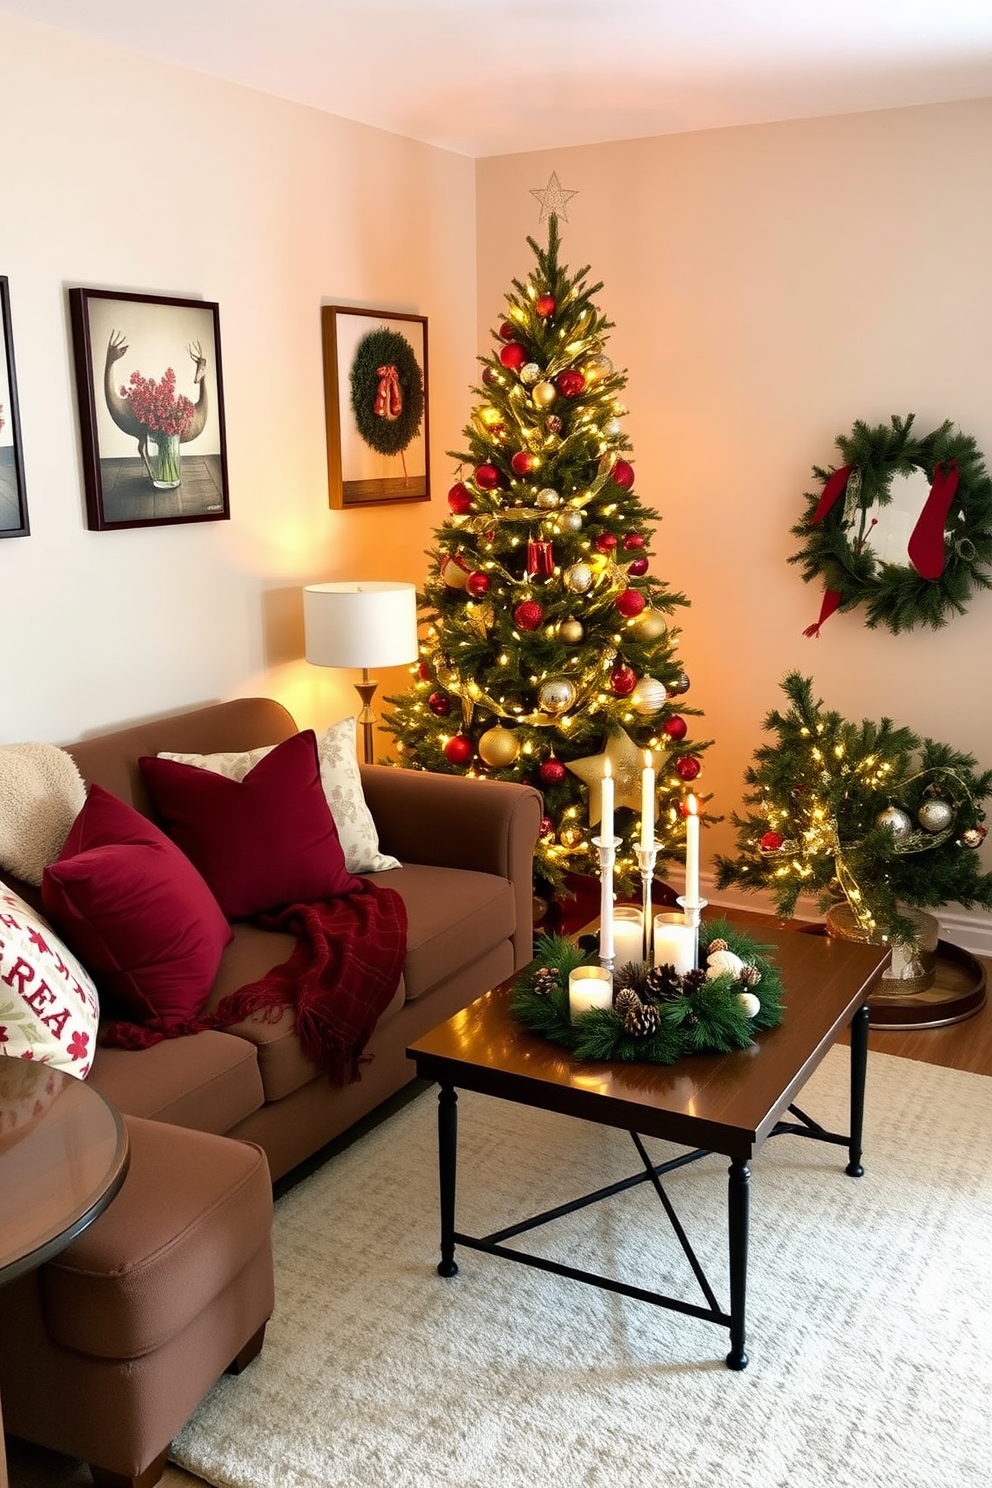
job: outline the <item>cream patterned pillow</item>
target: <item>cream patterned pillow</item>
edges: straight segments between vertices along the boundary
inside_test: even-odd
[[[356,717],[348,717],[316,736],[322,788],[335,822],[348,871],[353,874],[376,873],[399,867],[397,858],[380,852],[376,826],[364,797],[355,744]],[[243,752],[223,752],[205,755],[161,752],[158,757],[200,767],[239,781],[275,746],[269,746]]]
[[[99,997],[91,978],[42,917],[0,881],[0,1056],[28,1059],[59,1068],[82,1079],[89,1073],[95,1048],[99,1014]]]

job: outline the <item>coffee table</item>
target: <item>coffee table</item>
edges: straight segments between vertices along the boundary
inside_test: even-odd
[[[419,1076],[437,1082],[441,1243],[440,1275],[456,1275],[456,1244],[552,1272],[729,1328],[730,1346],[725,1362],[733,1371],[746,1368],[745,1319],[751,1162],[769,1136],[787,1133],[847,1147],[846,1174],[862,1177],[862,1132],[869,1019],[868,996],[888,962],[889,949],[790,931],[773,925],[755,938],[776,947],[771,955],[783,981],[784,1023],[760,1035],[752,1048],[725,1055],[688,1056],[671,1066],[582,1061],[519,1025],[509,1012],[513,978],[499,985],[407,1048]],[[461,1088],[629,1131],[643,1167],[635,1175],[481,1238],[456,1230],[457,1092]],[[644,1182],[652,1183],[702,1291],[705,1305],[663,1295],[508,1247],[504,1242],[563,1215]],[[660,1179],[667,1173],[712,1152],[728,1156],[729,1312],[719,1306]],[[848,1027],[851,1046],[850,1130],[846,1135],[827,1131],[792,1103],[824,1056]],[[668,1162],[653,1164],[642,1143],[645,1135],[690,1149]]]

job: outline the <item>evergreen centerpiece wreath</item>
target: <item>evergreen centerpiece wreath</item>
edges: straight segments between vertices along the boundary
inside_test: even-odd
[[[723,920],[700,927],[700,952],[707,965],[679,976],[670,965],[650,968],[642,962],[620,967],[615,971],[613,1007],[587,1010],[572,1020],[569,1011],[569,973],[581,965],[595,964],[595,957],[565,937],[545,936],[537,942],[534,962],[520,975],[512,991],[511,1010],[516,1020],[543,1037],[570,1050],[577,1058],[598,1061],[640,1061],[668,1065],[689,1054],[728,1053],[751,1045],[755,1033],[777,1026],[782,1021],[781,980],[765,953],[773,948],[759,945]]]
[[[986,569],[992,562],[992,484],[974,440],[947,421],[922,438],[913,435],[913,413],[904,419],[892,414],[889,426],[856,421],[850,434],[836,438],[844,463],[833,470],[812,467],[823,488],[807,495],[807,514],[790,530],[804,545],[787,561],[802,565],[804,582],[820,579],[825,586],[819,619],[804,632],[815,636],[832,613],[865,603],[869,628],[884,624],[896,633],[921,625],[940,629],[954,613],[963,613],[973,588],[992,589]],[[872,549],[872,535],[893,502],[893,479],[911,476],[922,471],[931,488],[908,539],[905,564],[883,560]]]
[[[357,345],[350,373],[351,405],[359,435],[371,448],[384,455],[402,454],[419,430],[424,412],[423,374],[410,344],[400,333],[381,327],[364,336]]]

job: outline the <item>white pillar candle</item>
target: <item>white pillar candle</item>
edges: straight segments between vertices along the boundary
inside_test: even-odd
[[[685,904],[690,907],[696,907],[700,905],[699,886],[699,828],[698,803],[694,795],[690,794],[687,799],[686,838],[686,863]]]
[[[632,906],[621,905],[615,907],[613,913],[613,929],[615,964],[617,968],[632,962],[640,962],[644,961],[643,938],[643,913]]]
[[[654,848],[655,836],[655,772],[652,766],[652,756],[650,751],[645,751],[642,778],[641,836],[640,844],[643,849],[649,851]]]
[[[610,973],[602,967],[594,965],[582,965],[571,972],[569,976],[569,1012],[572,1021],[585,1012],[596,1008],[609,1009],[612,1005],[612,978]]]
[[[697,930],[688,923],[687,915],[665,912],[654,917],[654,966],[671,965],[680,976],[694,969]]]

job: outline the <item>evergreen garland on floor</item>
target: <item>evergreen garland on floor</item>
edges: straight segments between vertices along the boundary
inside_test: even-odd
[[[766,953],[775,948],[758,944],[723,920],[700,927],[700,960],[722,949],[744,962],[743,973],[724,972],[710,978],[702,967],[679,977],[671,967],[649,968],[642,963],[616,969],[613,1008],[588,1010],[572,1021],[569,1013],[568,974],[582,964],[597,964],[597,955],[565,937],[545,936],[538,942],[534,960],[514,985],[510,1009],[517,1020],[539,1035],[570,1050],[577,1058],[597,1061],[646,1062],[668,1065],[689,1054],[726,1053],[750,1046],[756,1034],[782,1022],[781,979]]]

